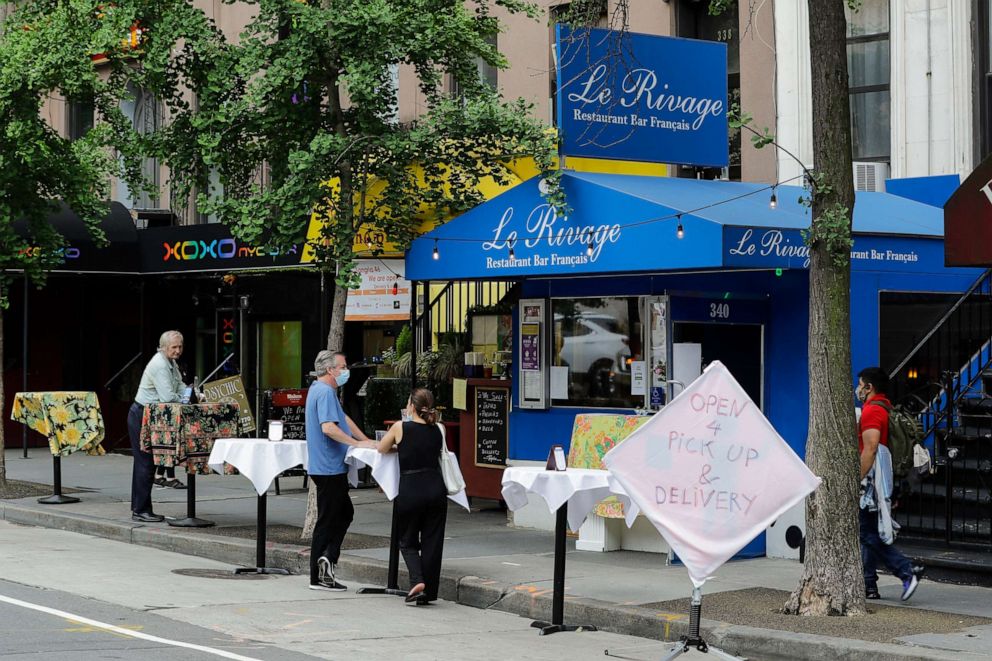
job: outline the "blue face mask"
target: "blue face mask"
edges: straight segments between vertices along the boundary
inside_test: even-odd
[[[347,382],[350,376],[350,370],[344,368],[340,373],[335,380],[338,387],[344,386]]]

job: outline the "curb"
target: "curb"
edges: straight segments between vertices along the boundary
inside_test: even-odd
[[[771,656],[782,659],[803,659],[807,661],[958,661],[983,658],[966,652],[940,650],[917,646],[879,643],[735,625],[703,619],[700,630],[707,643],[729,653],[755,660]],[[180,528],[158,527],[129,522],[117,522],[82,514],[69,513],[11,503],[0,503],[0,518],[12,523],[63,530],[248,567],[255,566],[255,540],[189,533]],[[623,606],[587,597],[565,596],[565,622],[590,624],[604,631],[662,641],[677,641],[688,628],[688,615],[662,612],[635,606]],[[551,612],[551,592],[529,586],[508,584],[480,577],[442,572],[439,598],[463,605],[506,612],[527,618],[549,620]],[[386,562],[344,553],[338,565],[342,577],[372,585],[385,585],[388,567]],[[309,573],[309,548],[269,542],[266,548],[267,564],[289,569],[293,574]],[[401,584],[406,577],[406,571],[400,567]]]

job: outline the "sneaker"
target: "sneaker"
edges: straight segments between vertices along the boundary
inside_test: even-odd
[[[879,600],[881,597],[876,585],[871,587],[866,587],[865,598],[869,600]]]
[[[166,488],[166,481],[164,477],[155,477],[153,481],[154,485],[159,488]]]
[[[330,580],[320,581],[316,583],[311,583],[308,589],[315,590],[342,592],[347,590],[346,586],[331,579]]]
[[[179,490],[183,490],[188,489],[186,485],[177,479],[173,478],[165,482],[164,485],[166,487],[175,489]]]
[[[328,558],[324,556],[320,556],[317,561],[318,571],[318,582],[333,582],[334,578],[332,566]]]
[[[916,576],[918,580],[923,577],[927,568],[921,564],[916,564],[911,566],[911,570],[914,576]]]
[[[918,586],[918,580],[915,574],[910,578],[903,581],[903,591],[901,597],[901,601],[906,601],[911,598]]]

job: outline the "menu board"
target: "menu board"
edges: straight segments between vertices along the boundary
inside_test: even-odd
[[[306,436],[305,421],[305,406],[307,389],[279,389],[265,392],[265,409],[267,413],[267,420],[281,420],[283,424],[283,438],[289,440],[305,440]],[[267,421],[262,422],[260,433],[263,437],[267,434]]]
[[[505,468],[508,456],[508,418],[510,398],[509,388],[501,387],[480,387],[475,389],[475,465],[480,467]]]

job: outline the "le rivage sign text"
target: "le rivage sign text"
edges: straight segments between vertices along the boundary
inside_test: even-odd
[[[514,207],[507,207],[493,233],[493,239],[481,244],[484,251],[504,251],[505,257],[486,256],[486,269],[552,266],[573,266],[596,263],[607,243],[615,244],[620,240],[622,231],[620,224],[609,224],[578,226],[568,226],[566,217],[560,217],[550,205],[542,204],[533,208],[525,222],[526,235],[521,238],[516,230],[506,230],[513,220]],[[508,251],[517,246],[518,242],[530,249],[537,248],[543,241],[553,250],[545,255],[535,254],[520,258],[508,257]],[[555,252],[554,248],[566,248],[562,253]]]

